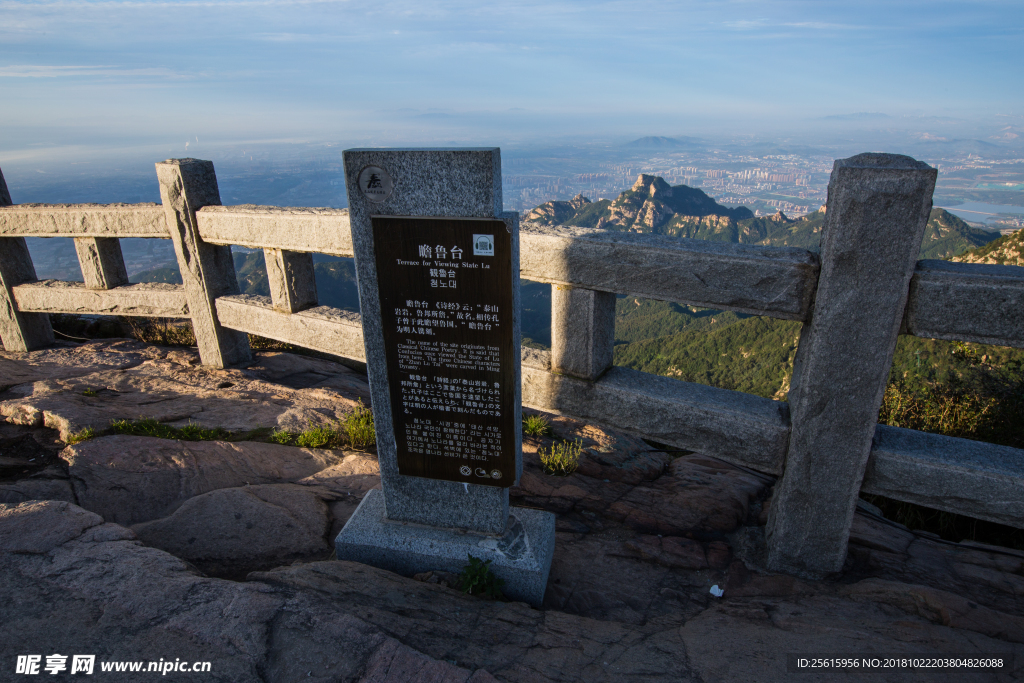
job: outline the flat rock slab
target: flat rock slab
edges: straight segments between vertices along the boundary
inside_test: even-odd
[[[204,442],[188,442],[158,438],[115,435],[89,440],[66,448],[62,454],[79,505],[102,516],[106,521],[129,525],[168,517],[187,500],[215,490],[250,485],[291,482],[307,478],[344,461],[344,451],[306,449],[269,443],[208,441]]]
[[[330,524],[328,507],[312,487],[289,484],[272,484],[219,489],[188,499],[167,518],[135,524],[132,529],[143,542],[191,562],[208,573],[221,573],[243,567],[249,569],[279,566],[297,559],[325,559],[331,553],[326,537]]]
[[[12,386],[40,381],[74,378],[102,371],[133,368],[148,360],[163,358],[166,354],[166,350],[134,340],[124,339],[108,339],[79,344],[60,342],[48,348],[30,352],[10,352],[0,349],[0,390]]]
[[[176,426],[192,423],[240,432],[269,427],[297,433],[312,425],[328,424],[351,412],[360,400],[369,405],[369,390],[364,377],[338,364],[282,353],[258,355],[253,369],[213,369],[198,365],[198,356],[193,350],[164,350],[146,346],[161,357],[115,368],[50,379],[40,379],[8,389],[0,403],[0,415],[12,423],[48,427],[58,430],[63,439],[88,427],[101,431],[108,428],[112,420],[149,418]],[[275,377],[282,379],[300,377],[303,388],[292,388],[263,377]],[[74,357],[62,358],[62,362],[74,362]]]

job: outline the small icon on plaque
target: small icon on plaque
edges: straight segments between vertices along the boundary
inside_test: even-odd
[[[491,472],[491,477],[494,479],[499,479],[503,476],[502,475],[501,471],[497,469],[493,469]]]
[[[492,235],[473,234],[473,251],[474,255],[485,256],[494,256],[494,239]]]
[[[460,469],[460,473],[465,476],[468,476],[472,474],[472,470],[469,466],[463,465]]]
[[[386,200],[391,194],[394,188],[394,183],[391,177],[383,168],[375,166],[366,166],[360,173],[358,181],[360,189],[369,201],[376,203],[380,203]]]
[[[487,477],[488,473],[482,468],[476,468],[475,474],[479,477]]]

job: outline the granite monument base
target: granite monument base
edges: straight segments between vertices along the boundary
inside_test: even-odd
[[[459,573],[468,562],[468,555],[491,561],[490,567],[494,574],[504,580],[502,591],[509,598],[539,607],[543,600],[555,544],[555,516],[549,512],[524,508],[511,508],[506,532],[502,536],[391,521],[386,518],[383,492],[375,489],[368,492],[335,541],[337,558],[371,565],[408,576],[425,571],[437,570]]]

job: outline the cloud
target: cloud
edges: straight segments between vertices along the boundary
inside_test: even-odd
[[[10,66],[0,66],[0,77],[17,78],[47,78],[100,76],[133,77],[145,76],[177,79],[183,77],[178,73],[166,68],[127,68],[110,65],[14,65]]]
[[[748,19],[743,20],[726,21],[721,24],[725,27],[737,31],[751,31],[784,28],[819,30],[877,30],[877,27],[855,24],[851,24],[815,21],[783,22],[764,19]]]

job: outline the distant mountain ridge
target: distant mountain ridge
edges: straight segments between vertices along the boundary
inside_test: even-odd
[[[685,148],[690,149],[700,146],[695,138],[677,138],[661,136],[646,136],[625,144],[624,147],[646,149],[681,149]]]
[[[701,190],[684,185],[672,186],[658,176],[640,174],[631,189],[624,192],[614,201],[604,200],[594,203],[582,195],[578,195],[568,202],[548,202],[527,213],[522,220],[542,225],[571,225],[629,232],[666,234],[675,236],[714,239],[713,235],[734,228],[737,221],[753,218],[752,212],[744,206],[732,209],[719,204]],[[734,241],[728,238],[720,241]]]
[[[755,217],[747,207],[729,208],[719,204],[701,190],[684,185],[672,186],[658,176],[641,174],[631,189],[621,193],[617,199],[592,202],[581,194],[568,201],[553,201],[542,204],[524,215],[524,222],[547,226],[559,225],[600,228],[613,231],[658,234],[677,237],[768,246],[793,246],[818,251],[825,213],[821,210],[797,219],[790,219],[781,211],[769,216]],[[993,241],[998,234],[973,227],[943,209],[934,209],[930,215],[918,258],[949,258]]]
[[[958,262],[1024,266],[1024,230],[1017,230],[1016,232],[1003,236],[986,244],[956,256],[950,260]]]

